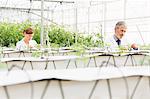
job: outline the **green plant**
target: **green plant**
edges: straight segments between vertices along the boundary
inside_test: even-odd
[[[64,47],[72,45],[74,42],[74,36],[71,32],[67,31],[62,27],[55,26],[51,26],[50,31],[48,31],[49,33],[48,32],[49,38],[49,42],[52,43],[59,44],[59,46]]]
[[[32,57],[40,57],[42,52],[37,51],[33,51],[32,53]]]
[[[79,56],[83,55],[85,52],[85,47],[86,49],[85,45],[79,43],[75,43],[75,44],[71,46],[71,49],[75,50],[77,52],[75,54]]]
[[[72,32],[65,29],[65,27],[62,27],[54,25],[50,25],[45,28],[45,31],[48,32],[49,42],[52,48],[54,44],[59,46],[60,47],[69,47],[75,44],[76,43],[81,44],[79,45],[84,45],[85,48],[91,47],[95,47],[104,44],[101,39],[100,39],[95,42],[92,35],[84,36],[78,33]],[[40,23],[36,24],[34,24],[27,20],[27,21],[20,23],[11,23],[1,22],[0,25],[0,44],[1,46],[14,47],[18,41],[22,39],[23,37],[22,33],[24,29],[29,28],[27,27],[31,27],[33,28],[35,33],[34,34],[33,39],[37,41],[38,44],[40,44],[40,37],[41,27]],[[98,38],[102,37],[99,35],[97,35]]]
[[[102,35],[99,33],[97,33],[96,36],[97,39],[96,39],[94,47],[95,46],[103,48],[106,44],[104,43]]]
[[[39,24],[35,24],[34,27],[34,34],[33,39],[36,40],[37,43],[40,44],[40,33],[41,29]]]
[[[143,45],[139,45],[139,48],[142,50],[150,50],[150,44],[147,44]]]
[[[1,46],[8,46],[6,47],[13,45],[14,45],[20,40],[23,38],[22,31],[26,28],[30,26],[31,26],[31,22],[30,24],[27,20],[27,22],[19,23],[21,24],[17,23],[11,23],[1,22],[0,25],[0,42]]]

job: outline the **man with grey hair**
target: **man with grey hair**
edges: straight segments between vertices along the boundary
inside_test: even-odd
[[[138,46],[134,43],[129,43],[129,39],[128,41],[127,38],[124,37],[127,30],[127,26],[125,22],[124,21],[120,21],[116,23],[115,27],[114,31],[115,29],[115,33],[110,37],[106,39],[106,43],[110,45],[110,47],[112,50],[119,47],[120,46],[122,46],[131,45],[129,46],[135,50],[139,49],[138,48]]]

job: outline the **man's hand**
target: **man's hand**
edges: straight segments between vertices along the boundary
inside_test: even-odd
[[[138,49],[138,45],[134,43],[134,44],[131,45],[131,48],[136,49],[134,50]]]

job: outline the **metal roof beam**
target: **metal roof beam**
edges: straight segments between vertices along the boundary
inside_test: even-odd
[[[31,9],[29,8],[21,8],[9,7],[0,7],[0,9],[8,10],[12,9],[13,10],[26,10],[24,11],[29,10]],[[38,9],[32,8],[32,11],[41,11],[41,9]],[[44,11],[51,11],[48,9],[44,9]]]
[[[50,2],[63,3],[76,3],[73,1],[68,1],[56,0],[44,0],[44,2]],[[41,3],[41,0],[31,0],[34,1],[40,1]]]

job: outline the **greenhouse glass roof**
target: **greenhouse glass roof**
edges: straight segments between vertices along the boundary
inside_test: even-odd
[[[127,22],[128,26],[128,32],[132,32],[127,34],[132,38],[139,38],[138,42],[141,42],[141,38],[139,34],[138,35],[136,34],[140,32],[145,40],[145,42],[150,42],[149,36],[150,30],[150,13],[148,13],[150,9],[150,0],[44,0],[44,18],[45,24],[51,24],[52,22],[57,24],[59,25],[66,26],[81,33],[85,33],[89,34],[94,33],[103,33],[103,35],[108,35],[112,33],[114,29],[114,25],[117,21],[121,20],[125,20]],[[33,22],[41,22],[41,0],[0,0],[0,21],[3,22],[7,21],[12,22],[22,22],[26,20],[29,20]]]

